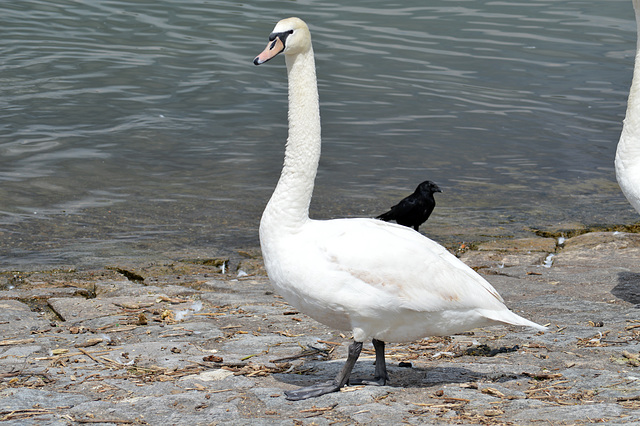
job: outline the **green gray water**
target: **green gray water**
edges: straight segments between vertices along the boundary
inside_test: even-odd
[[[376,215],[412,191],[419,182],[429,178],[444,188],[433,216],[421,230],[439,241],[473,239],[481,235],[519,235],[528,227],[551,228],[570,221],[588,224],[632,223],[639,219],[618,190],[612,166],[632,72],[636,36],[631,0],[538,1],[516,2],[465,0],[339,3],[303,1],[119,1],[24,0],[0,4],[0,268],[19,269],[32,265],[79,265],[179,251],[215,251],[256,246],[259,216],[279,176],[286,134],[286,76],[282,57],[256,68],[251,59],[263,49],[273,25],[281,18],[297,14],[311,26],[317,60],[323,131],[323,151],[311,213],[316,218]]]

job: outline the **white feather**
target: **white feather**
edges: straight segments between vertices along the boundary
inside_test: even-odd
[[[296,17],[279,22],[273,33],[293,30],[286,40],[285,55],[289,80],[289,134],[285,154],[285,163],[279,182],[263,214],[260,226],[260,238],[266,268],[273,286],[289,303],[318,321],[334,328],[353,332],[356,342],[371,338],[389,342],[409,341],[432,335],[448,335],[491,324],[504,323],[544,328],[509,311],[495,289],[483,278],[440,245],[409,228],[373,219],[342,219],[322,221],[308,219],[308,210],[320,154],[320,117],[314,60],[310,36],[306,25]]]
[[[635,12],[636,22],[638,28],[637,33],[638,38],[632,83],[629,92],[626,115],[624,120],[622,132],[618,143],[615,160],[616,177],[622,191],[635,210],[640,213],[640,98],[640,0],[633,0],[633,4]]]

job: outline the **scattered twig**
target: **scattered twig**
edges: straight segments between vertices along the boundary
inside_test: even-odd
[[[133,325],[135,324],[120,326],[122,325],[115,324],[112,324],[98,328],[98,330],[104,330],[108,329],[112,327],[116,327],[109,330],[107,330],[111,333],[116,332],[128,331],[133,330],[139,327],[141,325]]]
[[[25,339],[12,339],[4,340],[0,341],[0,346],[17,345],[27,344],[36,342],[34,338],[27,338]]]
[[[155,303],[151,302],[143,302],[139,303],[131,302],[127,302],[117,303],[118,302],[112,304],[114,305],[124,309],[131,310],[135,310],[144,309],[155,305]]]
[[[533,378],[537,380],[545,380],[558,379],[563,377],[561,374],[557,373],[535,373],[523,372],[522,374],[525,376]]]
[[[193,334],[193,331],[187,330],[185,330],[185,331],[181,333],[177,333],[165,334],[158,336],[159,337],[163,338],[170,337],[174,337],[189,336]]]
[[[0,411],[0,415],[5,415],[0,418],[0,421],[7,421],[17,419],[22,419],[35,416],[49,414],[54,414],[54,411],[51,411],[51,409],[18,409],[20,410]]]
[[[15,372],[4,373],[0,373],[0,379],[8,378],[17,376],[21,374],[21,371],[13,371]]]
[[[638,401],[640,401],[640,395],[634,395],[636,396],[623,397],[619,397],[615,400],[618,402]]]
[[[484,388],[480,391],[484,394],[485,394],[499,398],[506,399],[517,399],[517,397],[513,396],[508,396],[503,393],[500,391],[494,388]]]
[[[307,418],[318,416],[324,414],[325,412],[333,410],[337,405],[338,407],[338,403],[336,403],[326,407],[316,407],[315,405],[308,409],[304,409],[299,412],[302,413],[311,413],[308,415],[304,417]]]
[[[74,352],[72,353],[55,354],[52,356],[43,357],[39,357],[33,358],[38,361],[43,360],[57,360],[82,355],[84,354],[81,352]],[[83,352],[94,354],[109,352],[116,350],[120,350],[122,348],[112,348],[106,349],[107,348],[92,352],[84,351]]]
[[[109,419],[101,419],[97,418],[93,419],[86,419],[74,418],[73,421],[79,423],[87,424],[94,423],[104,423],[127,424],[135,424],[136,422],[135,420],[131,420]]]
[[[173,304],[178,304],[182,303],[193,302],[192,300],[179,298],[178,297],[172,298],[165,296],[160,296],[156,299],[156,303],[161,302],[167,302]]]
[[[215,394],[215,393],[219,393],[232,391],[235,389],[223,389],[219,390],[209,390],[208,393]]]
[[[318,343],[331,345],[334,346],[340,346],[341,344],[340,342],[336,342],[321,340],[317,340]]]
[[[100,359],[96,358],[87,351],[82,348],[78,348],[78,350],[91,359],[97,363],[99,363],[105,365],[110,368],[122,368],[124,365],[118,362],[109,359],[102,356],[99,357],[103,359]]]
[[[79,348],[82,347],[87,347],[94,346],[98,344],[103,342],[105,340],[102,338],[92,338],[80,343],[77,343],[75,346]]]

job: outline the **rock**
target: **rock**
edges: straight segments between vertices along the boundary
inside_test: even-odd
[[[565,241],[563,250],[559,252],[553,262],[557,265],[571,265],[583,267],[596,268],[608,268],[629,265],[628,259],[640,259],[640,235],[620,232],[594,232],[576,236]]]
[[[20,336],[29,336],[32,330],[36,330],[48,327],[49,323],[48,319],[36,312],[32,312],[29,306],[16,300],[0,300],[0,335],[3,340],[11,339]]]
[[[481,244],[479,249],[462,254],[463,261],[497,273],[486,276],[514,312],[550,326],[545,333],[513,326],[489,327],[450,337],[430,338],[406,344],[387,343],[387,363],[390,379],[386,386],[350,386],[340,392],[305,401],[286,401],[282,391],[332,379],[342,367],[350,340],[347,333],[329,329],[290,307],[269,285],[257,253],[243,257],[253,263],[252,277],[212,273],[212,266],[164,262],[126,266],[144,278],[144,283],[125,279],[114,270],[55,273],[34,273],[16,288],[0,292],[0,418],[8,424],[66,425],[70,423],[193,424],[283,424],[299,419],[302,424],[392,424],[413,423],[562,424],[589,420],[612,424],[639,424],[640,369],[628,361],[640,353],[637,306],[640,301],[639,235],[634,234],[594,233],[573,237],[557,248],[554,238],[511,239]],[[367,341],[352,376],[369,379],[375,370],[372,345]],[[556,254],[551,268],[538,267],[549,252]],[[40,313],[49,305],[59,316],[52,320]],[[491,358],[467,349],[485,347]]]
[[[498,251],[467,251],[459,257],[465,263],[475,269],[486,268],[492,268],[496,270],[518,266],[523,266],[542,265],[547,254],[541,252],[525,253],[513,253]]]
[[[591,232],[567,239],[564,243],[564,251],[581,250],[593,249],[600,250],[619,250],[640,249],[640,234],[627,233],[623,232]]]
[[[547,255],[556,251],[556,240],[552,238],[524,238],[520,239],[509,239],[499,240],[481,243],[477,246],[477,250],[471,250],[460,255],[460,259],[467,264],[480,272],[499,273],[504,272],[504,268],[533,266],[543,264]]]
[[[477,246],[477,251],[516,252],[522,252],[526,253],[531,252],[543,252],[550,253],[555,252],[556,248],[557,240],[553,238],[523,238],[514,240],[505,239],[481,243]]]

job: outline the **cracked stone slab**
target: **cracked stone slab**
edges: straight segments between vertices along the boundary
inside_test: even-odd
[[[30,331],[45,327],[49,324],[48,320],[36,312],[32,312],[28,305],[16,300],[0,300],[0,335],[2,339],[6,339],[23,334],[30,334]]]
[[[126,310],[137,310],[141,309],[156,310],[161,310],[169,308],[173,310],[177,310],[188,309],[193,303],[193,301],[187,301],[183,303],[173,304],[167,304],[165,294],[142,294],[144,295],[100,298],[89,299],[79,298],[50,298],[48,302],[53,311],[65,321],[76,322],[111,316],[130,315]]]

